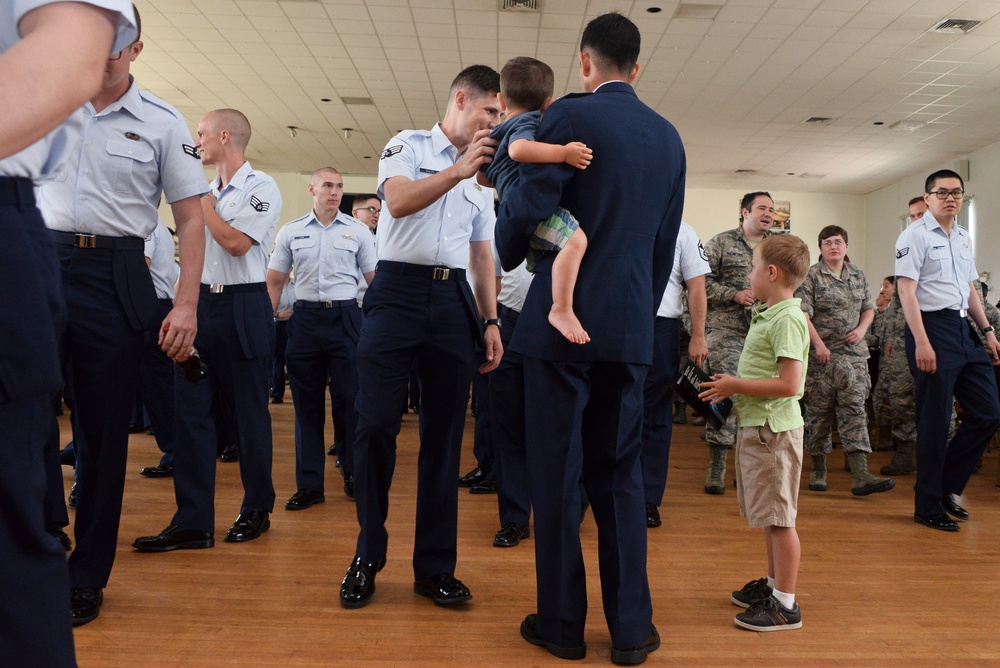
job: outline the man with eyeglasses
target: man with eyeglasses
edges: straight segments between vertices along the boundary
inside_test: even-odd
[[[352,208],[352,216],[366,225],[374,235],[375,234],[382,208],[382,203],[378,196],[371,194],[364,194],[355,196]]]
[[[899,235],[896,245],[897,288],[906,322],[905,337],[906,356],[916,384],[917,460],[914,521],[941,531],[959,531],[958,521],[969,520],[969,513],[956,502],[994,433],[1000,426],[1000,402],[991,363],[1000,364],[1000,344],[972,284],[978,278],[969,232],[956,223],[963,202],[964,181],[952,170],[940,170],[926,178],[924,199],[929,210]],[[953,438],[948,441],[949,421],[954,399],[963,406],[964,418]],[[986,337],[987,354],[965,315],[970,315]]]
[[[97,618],[115,558],[124,487],[129,425],[146,330],[159,330],[158,339],[165,353],[179,362],[188,359],[197,328],[198,288],[204,253],[204,222],[199,198],[209,190],[186,123],[177,111],[149,92],[140,89],[130,74],[130,66],[144,49],[139,39],[108,58],[101,89],[83,109],[85,123],[82,139],[69,154],[58,177],[40,186],[40,203],[61,266],[68,325],[61,349],[68,355],[75,402],[73,437],[77,449],[78,497],[75,527],[76,547],[69,559],[70,589],[73,624],[84,624]],[[170,204],[180,242],[180,273],[173,309],[161,321],[158,300],[144,254],[144,240],[155,230],[161,193]]]
[[[835,420],[852,474],[852,495],[862,496],[891,490],[896,484],[893,480],[880,478],[870,473],[867,467],[868,456],[871,452],[865,404],[871,385],[867,363],[869,352],[865,336],[874,319],[875,310],[866,276],[863,271],[848,260],[848,232],[840,226],[831,225],[823,228],[817,236],[821,259],[809,269],[806,279],[796,292],[802,303],[812,342],[803,401],[806,430],[804,449],[812,458],[809,489],[815,491],[827,491],[827,457],[832,449],[832,432]]]

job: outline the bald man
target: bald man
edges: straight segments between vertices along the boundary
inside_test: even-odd
[[[287,510],[302,510],[325,501],[324,471],[325,467],[324,436],[326,405],[325,397],[328,378],[333,407],[341,406],[346,433],[354,434],[357,420],[355,401],[358,389],[357,348],[361,325],[361,313],[357,299],[359,276],[371,283],[377,260],[373,235],[365,224],[339,211],[344,189],[343,177],[333,167],[322,167],[314,172],[308,190],[315,203],[310,213],[285,225],[277,235],[267,274],[267,283],[273,309],[277,312],[282,287],[294,265],[295,277],[295,302],[290,324],[286,358],[295,411],[296,483],[297,491],[286,503]],[[345,440],[338,450],[346,497],[354,499],[352,444]]]
[[[198,125],[196,148],[203,164],[215,166],[218,172],[201,204],[206,224],[206,246],[198,309],[199,331],[194,345],[208,369],[207,379],[199,383],[188,381],[178,368],[175,373],[175,491],[178,509],[171,522],[159,535],[138,538],[132,546],[143,553],[213,547],[216,434],[211,408],[214,396],[219,393],[234,410],[240,471],[245,493],[238,517],[225,536],[227,543],[253,540],[269,529],[275,496],[271,478],[272,436],[268,406],[270,371],[274,345],[273,311],[265,284],[268,256],[283,202],[273,178],[252,168],[244,156],[252,132],[248,120],[239,110],[225,109],[209,112]]]

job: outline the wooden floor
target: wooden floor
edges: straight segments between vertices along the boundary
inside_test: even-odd
[[[357,527],[354,505],[342,494],[339,475],[329,458],[327,503],[305,511],[287,512],[283,503],[295,491],[292,405],[272,405],[275,432],[274,481],[278,498],[270,532],[245,545],[220,540],[236,515],[242,494],[236,464],[219,464],[215,549],[140,555],[129,547],[136,536],[159,532],[174,513],[172,482],[139,477],[139,467],[155,464],[159,456],[151,436],[132,436],[118,555],[99,618],[74,632],[80,666],[530,666],[567,665],[519,638],[518,625],[535,607],[533,540],[503,551],[490,545],[498,524],[495,496],[461,494],[458,577],[471,587],[475,600],[454,610],[439,607],[413,593],[411,564],[417,439],[415,416],[404,417],[390,514],[388,567],[378,576],[376,597],[368,607],[349,611],[339,607],[339,584],[353,556]],[[996,489],[997,451],[987,455],[983,472],[975,474],[963,499],[973,518],[956,535],[932,531],[912,522],[912,475],[902,477],[895,491],[865,498],[851,497],[848,474],[833,464],[828,493],[801,492],[799,530],[803,549],[797,596],[803,612],[802,630],[761,635],[734,627],[729,592],[766,573],[761,531],[749,529],[738,515],[732,487],[722,496],[706,496],[702,489],[708,453],[694,426],[676,428],[662,527],[649,531],[648,568],[655,615],[663,644],[646,665],[679,666],[737,665],[1000,666],[1000,489]],[[581,527],[591,602],[586,633],[588,657],[572,665],[610,665],[610,640],[601,608],[596,555],[596,528],[590,515]],[[472,467],[470,418],[463,455],[463,471]],[[890,452],[872,456],[875,470],[889,459]],[[67,490],[73,473],[64,467]]]

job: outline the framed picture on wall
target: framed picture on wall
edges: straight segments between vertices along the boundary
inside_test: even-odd
[[[791,210],[790,201],[786,200],[778,200],[774,202],[774,221],[770,231],[774,233],[790,233],[791,229]]]

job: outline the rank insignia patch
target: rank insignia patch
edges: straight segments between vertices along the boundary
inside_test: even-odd
[[[399,145],[391,146],[386,148],[382,154],[380,160],[383,160],[393,156],[401,152],[403,145]]]
[[[182,144],[182,148],[185,154],[187,154],[197,159],[200,159],[200,155],[198,149],[192,145]]]
[[[270,205],[266,202],[261,201],[260,199],[255,196],[252,196],[250,202],[252,207],[259,212],[264,212],[268,210]]]
[[[703,261],[708,262],[707,254],[701,241],[699,239],[698,246],[698,250],[700,256]]]
[[[909,250],[909,247],[908,247],[901,249],[897,249],[895,255],[896,255],[896,259],[900,259],[904,257],[908,254]]]

